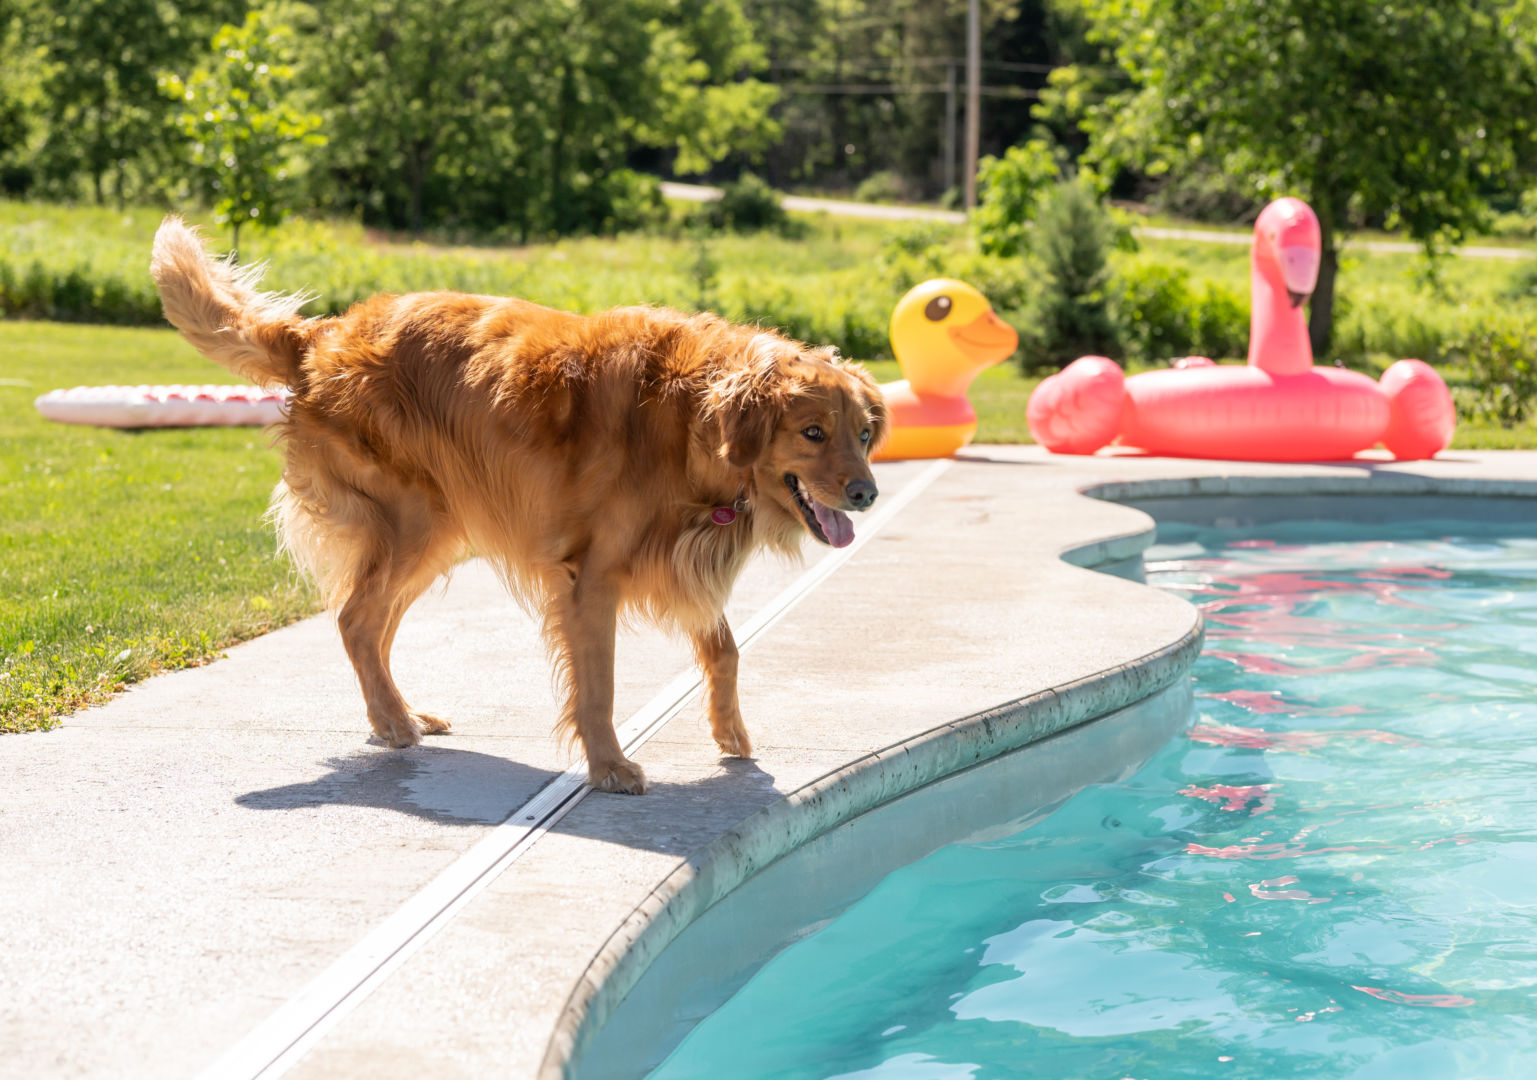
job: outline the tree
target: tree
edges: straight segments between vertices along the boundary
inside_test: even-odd
[[[1110,311],[1108,254],[1117,241],[1117,227],[1102,205],[1091,177],[1080,175],[1053,186],[1039,199],[1034,229],[1027,241],[1029,253],[1040,269],[1036,288],[1022,337],[1021,362],[1026,371],[1045,365],[1064,365],[1083,355],[1109,355],[1118,351],[1119,335]]]
[[[987,255],[1018,256],[1029,246],[1028,230],[1042,196],[1058,182],[1060,175],[1055,156],[1045,140],[1031,140],[1021,145],[1009,148],[1002,157],[986,157],[979,162],[978,173],[980,200],[969,221],[980,250]]]
[[[418,230],[427,225],[508,225],[519,237],[593,229],[608,217],[630,153],[654,146],[676,154],[680,169],[696,172],[730,153],[762,148],[776,130],[766,114],[776,91],[749,76],[760,57],[736,0],[526,0],[515,5],[492,0],[351,0],[323,5],[310,64],[325,102],[330,140],[325,157],[338,187],[373,219]]]
[[[967,0],[741,0],[768,57],[770,77],[787,88],[774,114],[786,132],[767,155],[769,178],[777,183],[812,180],[841,185],[880,170],[899,170],[909,190],[938,192],[943,186],[947,103],[955,105],[957,126],[963,109]],[[1030,99],[1059,46],[1056,20],[1046,0],[982,0],[984,81],[990,88],[982,113],[983,152],[1000,151],[1019,140],[1031,127]],[[952,72],[958,89],[953,102],[944,90]],[[1017,94],[990,92],[998,86],[1018,86]]]
[[[295,196],[296,155],[300,147],[325,142],[317,133],[321,117],[298,109],[293,99],[293,29],[262,8],[248,13],[241,26],[226,25],[213,36],[211,56],[186,79],[172,73],[161,77],[162,91],[183,105],[177,123],[190,140],[195,184],[214,210],[218,223],[232,226],[232,246],[238,250],[241,227],[245,224],[277,225],[287,213]]]
[[[1082,0],[1098,38],[1110,44],[1136,86],[1090,110],[1096,145],[1155,172],[1198,159],[1245,176],[1266,195],[1297,194],[1312,204],[1323,230],[1323,258],[1309,316],[1314,350],[1326,352],[1331,334],[1339,232],[1357,219],[1405,229],[1432,250],[1476,226],[1485,210],[1483,194],[1502,185],[1534,156],[1533,123],[1537,116],[1537,6],[1530,0],[1398,0],[1390,6],[1373,0]]]
[[[118,203],[171,167],[169,150],[178,140],[167,137],[174,105],[157,91],[159,72],[204,49],[214,27],[243,15],[246,0],[194,0],[174,5],[158,0],[70,0],[35,4],[27,34],[40,51],[45,71],[42,81],[44,136],[39,152],[43,170],[58,183],[84,174],[97,203],[106,202],[109,192]]]
[[[26,0],[0,0],[0,192],[20,192],[30,186],[33,179],[32,152],[38,116],[42,104],[41,81],[41,58],[37,49],[28,44],[25,28],[30,17],[35,14]]]

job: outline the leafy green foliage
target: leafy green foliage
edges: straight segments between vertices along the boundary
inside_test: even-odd
[[[306,62],[317,87],[330,139],[322,156],[335,209],[360,209],[366,220],[398,227],[502,228],[517,241],[603,229],[634,188],[627,156],[645,146],[669,151],[680,170],[698,171],[732,153],[754,153],[777,130],[766,114],[778,91],[745,75],[761,60],[736,0],[677,5],[661,0],[532,0],[514,5],[488,0],[361,0],[324,9]]]
[[[175,106],[157,90],[160,72],[204,51],[216,26],[243,18],[245,0],[194,0],[174,5],[155,0],[20,0],[24,44],[35,59],[41,79],[38,116],[43,133],[36,150],[41,180],[53,189],[71,195],[77,178],[85,179],[96,202],[123,201],[174,182],[179,173],[180,143],[170,122]]]
[[[1109,44],[1134,86],[1088,109],[1100,156],[1135,162],[1155,174],[1201,159],[1232,175],[1247,177],[1262,195],[1299,194],[1313,206],[1324,229],[1325,255],[1310,313],[1315,350],[1325,352],[1331,332],[1336,233],[1355,219],[1381,222],[1435,246],[1479,225],[1484,209],[1482,188],[1502,181],[1533,158],[1532,119],[1537,113],[1537,54],[1532,45],[1537,8],[1525,0],[1403,0],[1388,6],[1368,0],[1083,0],[1099,39]]]
[[[1067,363],[1080,356],[1091,354],[1110,355],[1119,348],[1119,332],[1111,313],[1109,256],[1116,241],[1117,226],[1102,206],[1088,178],[1079,177],[1061,183],[1042,198],[1028,246],[1041,271],[1038,286],[1025,326],[1021,328],[1021,362],[1026,370]]]
[[[1537,415],[1537,320],[1504,314],[1496,316],[1491,314],[1459,347],[1466,357],[1470,373],[1469,382],[1471,411],[1477,416],[1497,423],[1506,429],[1517,426]]]
[[[971,217],[971,225],[979,247],[984,254],[1003,256],[1019,255],[1028,248],[1028,230],[1044,194],[1058,183],[1060,175],[1055,156],[1046,141],[1035,139],[1008,149],[1002,157],[987,157],[978,163],[978,205]]]
[[[776,192],[763,180],[751,172],[745,172],[739,179],[723,186],[721,198],[700,205],[695,218],[715,229],[728,229],[745,232],[769,229],[783,231],[789,227],[790,220]]]
[[[1231,288],[1213,280],[1193,281],[1189,265],[1164,258],[1140,255],[1122,260],[1116,268],[1111,305],[1125,359],[1132,363],[1154,364],[1189,355],[1202,355],[1217,359],[1243,357],[1247,349],[1249,314],[1247,302]]]
[[[567,310],[588,312],[611,306],[647,302],[691,309],[699,298],[693,235],[671,228],[617,239],[590,237],[511,249],[380,242],[358,225],[291,218],[279,226],[247,237],[242,256],[270,264],[265,281],[273,288],[314,292],[307,314],[336,313],[375,293],[445,288],[492,295],[514,295]],[[711,235],[707,246],[717,269],[709,291],[714,309],[730,318],[781,327],[804,340],[834,344],[849,356],[890,355],[885,329],[898,296],[874,271],[887,226],[791,218],[791,235],[769,230]],[[136,207],[122,212],[0,201],[0,314],[163,325],[146,258],[161,212]]]
[[[872,174],[859,183],[854,192],[854,197],[858,202],[887,203],[899,202],[908,196],[901,175],[892,170],[882,170]]]
[[[183,105],[177,123],[190,140],[195,186],[214,211],[216,220],[232,227],[232,246],[238,249],[240,229],[245,224],[278,225],[298,193],[294,174],[300,167],[296,154],[303,145],[323,145],[320,116],[296,108],[290,87],[293,82],[294,30],[264,10],[249,11],[242,25],[222,27],[213,37],[211,62],[186,76],[163,74],[160,89]]]

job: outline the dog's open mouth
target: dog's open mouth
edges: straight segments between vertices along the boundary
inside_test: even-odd
[[[847,547],[854,540],[854,530],[850,518],[842,511],[825,506],[815,499],[797,476],[786,473],[783,479],[804,519],[808,529],[819,542],[838,548]]]

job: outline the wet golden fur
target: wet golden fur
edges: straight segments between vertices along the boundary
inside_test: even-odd
[[[169,217],[156,236],[152,267],[168,318],[204,354],[259,385],[287,385],[294,392],[280,436],[287,461],[270,510],[283,547],[321,584],[359,678],[374,731],[392,746],[409,746],[449,724],[407,706],[389,674],[389,654],[402,614],[424,589],[472,551],[492,561],[516,598],[540,615],[566,701],[560,724],[582,743],[595,787],[638,793],[646,786],[640,767],[624,758],[612,726],[614,634],[617,620],[632,612],[688,633],[707,679],[711,730],[724,753],[746,756],[752,751],[736,702],[736,648],[722,611],[736,575],[758,547],[794,552],[809,529],[783,476],[794,474],[823,506],[852,510],[850,482],[871,480],[866,458],[885,432],[886,414],[879,392],[863,369],[837,362],[834,353],[710,316],[635,306],[583,317],[516,300],[445,292],[373,297],[336,318],[306,319],[296,314],[303,299],[258,292],[255,275],[208,258],[196,233]],[[711,523],[710,511],[742,498],[747,510],[730,526]]]

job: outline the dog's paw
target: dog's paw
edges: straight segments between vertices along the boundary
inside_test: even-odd
[[[595,790],[607,792],[638,795],[646,791],[647,785],[644,773],[639,765],[621,757],[617,762],[600,764],[589,763],[589,783]]]
[[[422,729],[411,715],[403,714],[398,717],[370,717],[370,723],[376,736],[391,748],[402,749],[418,745],[422,736]]]
[[[713,736],[717,745],[723,755],[740,758],[750,758],[752,754],[752,747],[750,739],[744,727],[739,722],[734,730],[716,731]]]
[[[745,726],[739,713],[733,708],[728,716],[713,716],[711,722],[712,736],[723,755],[741,758],[749,758],[752,754],[752,745]]]
[[[451,722],[445,718],[439,717],[433,714],[418,712],[411,712],[411,717],[419,727],[424,735],[440,734],[450,731],[452,727]]]

